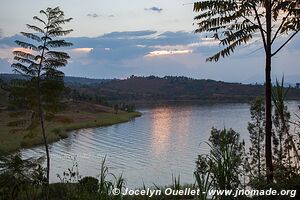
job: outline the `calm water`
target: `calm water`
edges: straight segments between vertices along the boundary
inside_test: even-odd
[[[240,133],[242,138],[248,140],[247,124],[250,119],[249,108],[249,104],[214,104],[216,105],[180,106],[160,106],[149,108],[140,109],[143,115],[129,122],[112,126],[74,131],[69,138],[62,140],[51,145],[50,149],[51,153],[51,182],[60,182],[55,173],[62,174],[67,168],[72,167],[73,159],[75,156],[79,166],[79,171],[82,176],[98,176],[101,161],[106,154],[110,172],[117,173],[122,173],[126,179],[128,188],[138,187],[142,186],[143,182],[148,186],[152,186],[152,182],[158,185],[163,185],[170,184],[172,180],[172,174],[176,176],[180,175],[182,183],[193,183],[193,172],[195,168],[195,161],[198,154],[203,153],[207,151],[207,146],[202,142],[207,141],[210,134],[211,127],[222,128],[227,128],[231,127]],[[37,147],[32,149],[23,150],[24,157],[37,157],[44,154],[44,147]],[[296,112],[299,102],[290,102],[289,107],[292,113]]]

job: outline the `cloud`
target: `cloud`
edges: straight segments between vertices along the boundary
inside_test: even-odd
[[[96,13],[90,13],[86,15],[89,17],[96,18],[103,16]]]
[[[113,78],[126,77],[132,74],[146,76],[151,74],[160,76],[169,75],[182,75],[197,78],[208,78],[231,81],[242,81],[254,75],[263,73],[264,60],[262,51],[249,55],[250,52],[255,50],[261,46],[261,43],[254,42],[250,45],[239,47],[230,58],[222,59],[217,63],[206,63],[205,58],[209,57],[223,48],[218,41],[207,39],[204,35],[181,31],[177,32],[165,32],[161,33],[151,30],[144,30],[140,31],[113,32],[95,37],[69,37],[64,39],[71,42],[75,45],[64,50],[70,54],[71,58],[68,66],[62,69],[66,75],[91,77],[98,78]],[[300,48],[299,43],[300,37],[297,37],[274,60],[273,72],[281,75],[284,70],[286,75],[291,74],[300,74],[300,70],[297,59],[299,54]],[[9,72],[10,68],[10,62],[13,56],[10,52],[18,46],[13,42],[17,39],[25,40],[19,35],[15,35],[10,37],[0,38],[0,70],[2,72]]]
[[[88,53],[92,50],[94,49],[92,48],[76,48],[74,49],[71,50],[78,53]]]
[[[145,8],[144,10],[148,11],[152,11],[160,13],[164,10],[163,9],[155,6],[150,8]]]
[[[149,30],[145,30],[141,31],[113,32],[96,37],[70,37],[65,39],[71,42],[75,45],[67,49],[67,50],[71,56],[70,64],[64,70],[67,75],[86,76],[96,77],[100,75],[103,77],[107,77],[111,78],[116,77],[123,77],[132,74],[142,74],[143,71],[148,73],[148,69],[146,69],[150,64],[160,62],[158,66],[163,67],[163,65],[172,63],[175,67],[175,63],[180,63],[180,66],[185,66],[178,60],[190,60],[188,59],[184,59],[185,55],[192,54],[199,47],[191,44],[202,42],[201,41],[199,36],[189,32],[170,32],[158,33],[157,31]],[[21,36],[16,35],[12,37],[0,39],[0,45],[4,44],[12,49],[17,46],[12,41]],[[139,62],[132,62],[135,60],[139,60]],[[159,71],[159,67],[155,68]]]
[[[147,30],[143,31],[133,31],[117,32],[110,32],[112,33],[105,34],[102,36],[99,37],[106,38],[123,39],[135,39],[141,37],[145,37],[150,36],[157,33],[158,32],[150,30]]]
[[[113,18],[116,16],[112,14],[107,15],[103,15],[95,13],[90,13],[86,15],[89,17],[94,18],[104,17]]]
[[[169,51],[165,50],[159,50],[155,51],[149,52],[150,53],[145,56],[146,57],[150,57],[163,56],[174,55],[183,54],[187,54],[192,53],[192,50],[173,50]]]

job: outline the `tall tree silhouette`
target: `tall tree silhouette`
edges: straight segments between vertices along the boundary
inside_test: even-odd
[[[70,29],[66,30],[62,28],[65,23],[70,22],[73,18],[65,18],[64,13],[59,7],[54,8],[48,8],[45,10],[41,10],[40,13],[43,17],[34,16],[33,19],[41,25],[39,26],[27,24],[27,27],[33,32],[21,32],[21,34],[29,39],[31,39],[32,43],[19,40],[15,41],[21,48],[17,50],[13,51],[15,61],[11,66],[15,72],[26,76],[28,81],[22,87],[26,86],[26,93],[21,93],[24,95],[28,107],[37,113],[43,137],[46,152],[47,164],[47,186],[49,183],[50,159],[46,132],[45,127],[45,111],[50,111],[56,108],[63,86],[63,78],[64,74],[59,70],[60,67],[64,67],[68,63],[67,61],[70,57],[66,52],[51,50],[60,47],[67,47],[72,45],[72,43],[67,42],[63,39],[56,37],[65,36],[74,30]]]
[[[272,57],[276,55],[285,45],[289,43],[292,39],[300,30],[300,5],[299,0],[206,0],[194,3],[194,12],[201,12],[195,18],[199,27],[195,32],[198,33],[211,33],[213,38],[220,41],[220,44],[226,48],[206,59],[209,61],[218,61],[220,57],[225,57],[231,55],[238,46],[247,43],[253,38],[261,38],[265,52],[265,105],[266,125],[265,130],[266,134],[265,141],[266,145],[265,150],[267,173],[267,178],[268,182],[273,182],[272,147],[272,131],[271,108],[271,93],[272,89],[271,78],[271,65]],[[284,38],[280,37],[284,34],[288,36]],[[274,47],[277,41],[276,50]]]

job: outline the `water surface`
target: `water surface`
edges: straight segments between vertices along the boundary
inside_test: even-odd
[[[145,183],[148,187],[153,184],[162,185],[170,184],[172,180],[172,175],[181,177],[181,182],[186,183],[194,183],[193,172],[195,168],[195,162],[197,155],[206,152],[208,149],[204,142],[208,139],[212,127],[221,128],[232,128],[241,134],[241,138],[248,140],[247,123],[250,121],[249,104],[216,104],[212,105],[158,106],[140,109],[142,116],[126,123],[118,124],[112,126],[89,129],[84,129],[72,132],[71,136],[67,138],[50,145],[51,159],[51,182],[59,182],[56,173],[62,174],[67,168],[72,167],[73,160],[75,156],[79,167],[79,171],[82,176],[97,176],[99,173],[101,160],[107,155],[107,162],[110,172],[123,174],[129,187],[140,187]],[[21,151],[25,157],[37,157],[44,154],[43,146]],[[289,102],[289,107],[293,114],[298,107],[298,102]]]

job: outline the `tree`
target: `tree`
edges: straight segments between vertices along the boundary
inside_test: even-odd
[[[282,165],[286,162],[289,166],[290,169],[292,165],[295,166],[299,165],[299,160],[300,162],[298,151],[296,144],[298,140],[293,138],[293,134],[290,133],[290,129],[289,125],[291,116],[287,108],[285,101],[289,90],[284,88],[284,76],[280,84],[276,79],[276,84],[272,92],[272,99],[274,106],[274,118],[273,116],[274,125],[277,135],[274,134],[274,139],[273,139],[276,144],[274,144],[274,148],[275,156],[277,156],[277,165]]]
[[[265,52],[265,105],[266,125],[265,129],[266,135],[265,140],[266,146],[265,150],[267,173],[267,178],[268,182],[273,182],[272,144],[271,93],[272,88],[271,79],[271,65],[272,57],[276,55],[281,49],[289,43],[300,30],[300,9],[299,0],[206,0],[194,3],[194,11],[201,13],[194,19],[200,21],[196,24],[200,27],[194,32],[199,33],[211,33],[213,38],[219,41],[225,48],[211,57],[207,58],[207,61],[218,61],[220,57],[225,57],[231,55],[239,45],[248,43],[252,38],[256,37],[261,38]],[[282,42],[282,39],[277,39],[283,34],[287,34],[286,39]],[[279,45],[275,44],[278,41],[283,43]],[[273,52],[274,46],[276,48]]]
[[[118,114],[119,106],[118,104],[115,104],[114,107],[115,114]]]
[[[240,142],[240,134],[231,129],[227,130],[226,129],[220,130],[212,128],[210,137],[208,145],[210,149],[209,153],[205,154],[199,155],[197,161],[196,160],[197,169],[194,174],[196,178],[196,182],[201,192],[200,199],[207,199],[207,194],[209,189],[225,190],[229,190],[241,187],[241,182],[239,176],[241,173],[241,167],[243,160],[243,154],[244,142]],[[220,196],[219,199],[234,199],[234,196]],[[211,198],[214,199],[215,197]]]
[[[265,135],[265,112],[264,101],[262,97],[257,97],[253,103],[252,102],[250,110],[251,116],[251,122],[248,123],[248,130],[250,135],[250,139],[251,145],[249,148],[250,159],[250,163],[251,169],[253,174],[257,177],[258,181],[262,181],[262,175],[265,168],[265,165],[263,157],[264,157],[264,143],[263,143]]]
[[[21,32],[22,35],[32,40],[32,43],[17,40],[16,43],[23,49],[13,51],[15,63],[11,66],[15,72],[27,77],[26,82],[22,87],[26,87],[26,93],[22,93],[24,99],[25,99],[27,107],[37,113],[43,137],[46,152],[47,164],[47,170],[46,174],[47,182],[47,189],[49,184],[50,159],[47,139],[45,127],[45,111],[55,111],[57,108],[59,99],[63,90],[63,78],[64,74],[58,69],[67,65],[67,61],[70,57],[67,53],[60,51],[50,50],[59,47],[67,47],[72,45],[72,43],[67,42],[63,39],[56,39],[57,37],[66,35],[73,31],[72,29],[66,30],[62,28],[62,25],[72,20],[72,18],[65,18],[64,13],[59,7],[54,8],[49,8],[39,11],[45,19],[35,16],[32,18],[41,24],[41,26],[27,24],[27,27],[34,32]]]

